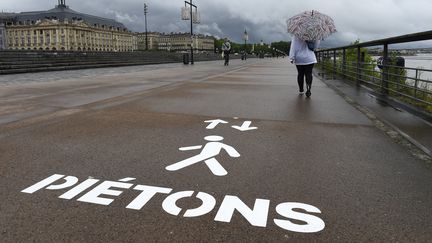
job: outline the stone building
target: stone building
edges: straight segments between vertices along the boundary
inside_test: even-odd
[[[158,50],[158,40],[160,36],[160,33],[156,32],[148,32],[147,34],[148,50]],[[146,50],[146,34],[144,33],[137,33],[136,36],[137,36],[137,40],[138,50]]]
[[[58,0],[58,4],[52,10],[16,13],[0,14],[0,26],[1,36],[3,43],[0,48],[11,50],[53,50],[76,51],[116,51],[123,52],[136,50],[138,45],[136,35],[130,31],[121,23],[114,20],[85,14],[77,12],[71,9],[66,5],[65,0]]]
[[[161,34],[158,39],[158,49],[161,50],[180,52],[183,51],[189,51],[191,47],[191,42],[193,47],[196,52],[214,52],[214,37],[210,36],[198,35],[194,35],[194,38],[191,38],[191,35],[187,33],[172,33],[170,34]]]
[[[0,50],[5,50],[7,48],[6,45],[5,34],[6,36],[6,30],[4,26],[4,25],[5,24],[0,22]]]

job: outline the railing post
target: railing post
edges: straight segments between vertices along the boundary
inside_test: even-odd
[[[343,48],[342,57],[342,76],[345,77],[346,69],[346,50],[347,49]]]
[[[324,52],[320,51],[320,56],[321,68],[324,72]]]
[[[415,83],[414,94],[414,98],[417,98],[418,82],[418,79],[419,71],[420,70],[416,69],[415,78]]]
[[[364,69],[365,63],[365,54],[366,54],[365,52],[361,52],[360,63],[360,73],[359,84],[361,83],[363,79],[363,75],[362,75],[364,71],[365,67]]]
[[[356,84],[358,85],[360,84],[361,74],[360,66],[361,58],[361,52],[360,54],[361,48],[359,47],[357,47],[357,59],[356,74],[357,74],[356,77]]]
[[[330,51],[327,51],[327,55],[326,55],[329,62],[330,60]],[[330,68],[330,62],[329,64],[329,70]],[[330,69],[329,71],[331,71]]]
[[[384,95],[388,95],[389,93],[388,87],[389,89],[388,82],[389,77],[388,72],[388,44],[384,44],[383,51],[383,60],[382,79],[382,88],[381,93]]]
[[[336,56],[336,50],[334,50],[333,53],[333,79],[335,79],[335,76],[337,73]]]

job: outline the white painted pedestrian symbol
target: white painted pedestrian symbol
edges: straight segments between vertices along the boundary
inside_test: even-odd
[[[228,174],[226,170],[222,166],[216,159],[215,156],[219,155],[222,149],[223,149],[227,152],[229,156],[234,157],[240,157],[240,154],[232,147],[221,142],[224,138],[220,136],[206,136],[204,139],[209,142],[202,147],[201,145],[195,146],[178,148],[182,151],[196,150],[202,148],[202,151],[197,155],[187,159],[181,161],[166,167],[166,170],[172,171],[176,171],[182,169],[186,167],[200,162],[204,162],[209,168],[214,175],[219,176],[224,176]]]

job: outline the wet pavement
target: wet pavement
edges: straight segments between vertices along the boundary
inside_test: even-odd
[[[413,143],[420,147],[424,152],[430,156],[432,156],[432,124],[429,117],[429,121],[425,119],[409,113],[399,106],[394,102],[389,102],[376,95],[365,88],[357,87],[352,83],[346,82],[340,79],[333,79],[333,78],[326,81],[325,82],[341,92],[348,97],[360,105],[366,108],[379,116],[379,118],[397,130]]]
[[[7,242],[78,242],[214,242],[289,242],[293,241],[360,242],[428,242],[432,237],[432,172],[426,165],[376,127],[365,115],[349,104],[332,89],[318,79],[314,81],[311,100],[298,95],[295,69],[286,59],[270,60],[249,60],[245,63],[235,59],[228,68],[217,62],[199,63],[193,67],[178,65],[162,65],[155,69],[141,69],[137,67],[124,71],[69,77],[64,72],[48,81],[9,83],[0,89],[0,212],[0,238]]]

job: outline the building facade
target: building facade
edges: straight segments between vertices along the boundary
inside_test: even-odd
[[[4,25],[5,24],[0,22],[0,50],[5,50],[7,49],[6,42],[6,30]]]
[[[123,24],[114,20],[85,14],[77,12],[71,9],[66,5],[65,0],[58,0],[58,4],[52,9],[45,11],[41,11],[14,13],[0,13],[0,50],[23,50],[46,51],[90,51],[113,52],[125,52],[139,50],[146,50],[146,37],[145,33],[133,33],[126,28]],[[160,50],[177,52],[190,51],[191,44],[196,52],[213,52],[215,42],[213,36],[195,35],[193,39],[188,33],[173,33],[169,34],[154,32],[147,32],[148,50]]]
[[[160,33],[156,32],[148,32],[147,34],[148,50],[158,50],[158,43],[160,35]],[[136,36],[138,44],[138,50],[146,50],[146,34],[144,33],[137,33]]]
[[[3,25],[0,29],[3,33],[4,49],[13,50],[39,50],[88,51],[112,51],[124,52],[137,50],[138,46],[137,37],[122,24],[114,20],[85,14],[77,12],[71,9],[65,4],[65,0],[59,0],[55,8],[47,11],[25,12],[14,14],[0,15],[0,21]]]
[[[215,40],[212,36],[196,35],[192,38],[190,34],[184,33],[173,33],[171,34],[161,34],[158,39],[158,49],[160,50],[180,52],[183,51],[189,51],[192,45],[195,52],[214,52],[214,46]]]

